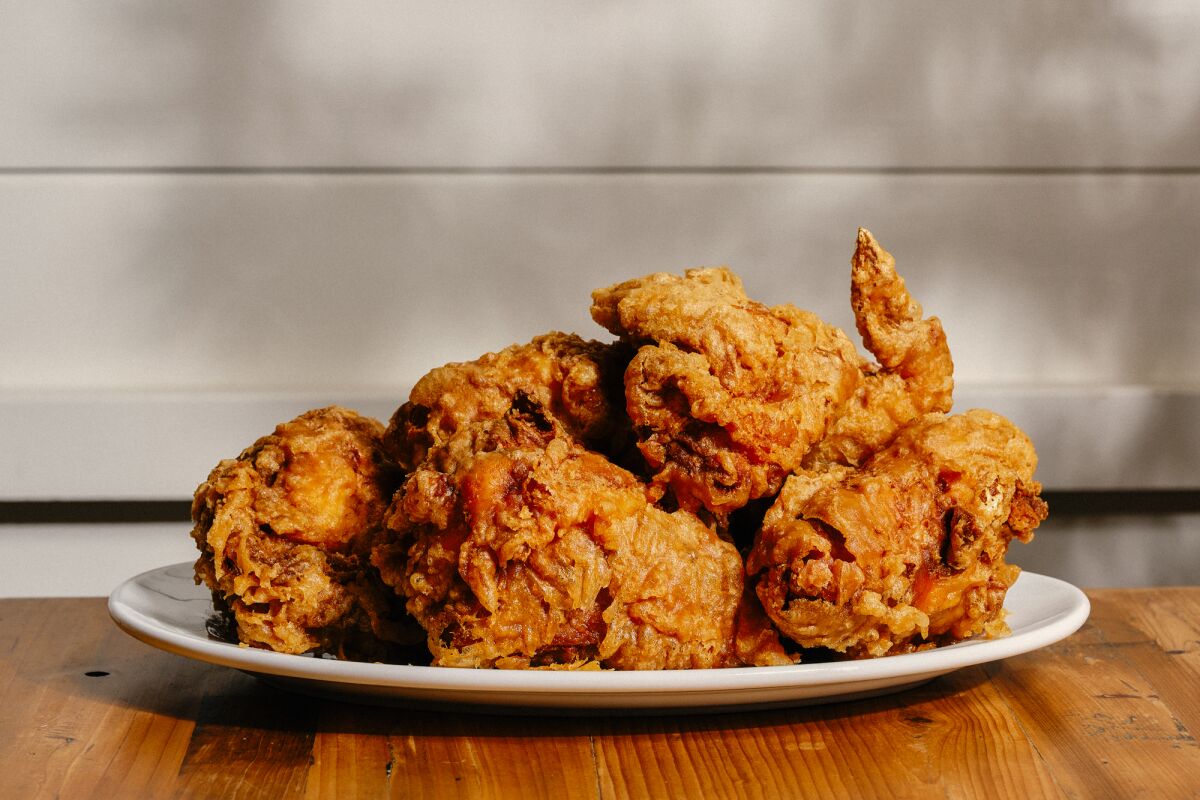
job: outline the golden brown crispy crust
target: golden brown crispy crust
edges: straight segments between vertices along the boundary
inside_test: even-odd
[[[922,307],[908,292],[904,281],[896,271],[894,258],[864,229],[859,229],[856,251],[852,259],[851,301],[858,330],[867,349],[879,363],[861,363],[862,375],[855,392],[817,446],[805,457],[804,466],[811,469],[822,464],[858,465],[888,444],[903,425],[929,412],[949,412],[952,406],[953,362],[942,326],[937,317],[922,318]]]
[[[974,410],[958,415],[929,414],[901,428],[893,442],[859,469],[839,466],[792,476],[768,513],[746,564],[764,609],[782,633],[803,648],[823,647],[857,656],[877,656],[1003,630],[1003,597],[1020,571],[1003,560],[1011,538],[1028,541],[1046,512],[1033,476],[1037,458],[1028,439],[1011,423],[990,411]]]
[[[796,663],[801,660],[794,647],[791,652],[786,648],[777,629],[766,613],[752,586],[747,585],[737,611],[735,628],[734,651],[737,664],[744,666],[781,666]]]
[[[875,363],[864,360],[841,331],[790,305],[769,307],[747,298],[739,278],[725,268],[648,275],[593,292],[592,317],[621,340],[607,345],[560,332],[432,371],[421,379],[386,427],[338,407],[315,410],[277,428],[233,460],[221,462],[195,494],[193,537],[202,552],[195,569],[246,644],[292,653],[329,652],[344,658],[412,661],[412,643],[437,665],[537,669],[660,669],[789,664],[801,659],[881,656],[1004,631],[1002,602],[1018,571],[1003,560],[1011,538],[1027,541],[1047,512],[1033,475],[1036,458],[1025,436],[1000,416],[980,410],[950,417],[953,365],[941,324],[910,296],[890,254],[860,228],[851,274],[851,300],[859,332]]]
[[[812,314],[787,305],[770,308],[747,298],[739,278],[726,268],[688,270],[683,277],[658,273],[593,292],[592,318],[639,349],[625,373],[626,407],[659,491],[669,488],[682,509],[705,509],[722,516],[745,505],[751,499],[772,495],[825,431],[857,386],[860,360],[844,333]]]
[[[309,411],[258,440],[236,459],[222,461],[196,491],[192,506],[193,538],[202,553],[195,566],[197,580],[211,588],[218,606],[230,610],[242,643],[289,653],[352,651],[358,657],[385,656],[392,644],[412,644],[414,628],[392,593],[383,588],[366,561],[371,540],[379,531],[390,491],[379,448],[382,425],[346,409],[333,407]]]
[[[620,669],[669,669],[725,666],[732,658],[733,615],[742,586],[741,561],[735,550],[688,512],[667,513],[650,505],[639,479],[598,454],[584,449],[534,408],[462,428],[410,475],[389,512],[387,522],[393,538],[378,545],[372,558],[385,580],[408,598],[408,609],[426,630],[435,665],[519,667],[600,665]]]
[[[409,472],[423,461],[428,451],[445,443],[457,430],[472,423],[501,418],[520,395],[539,406],[562,426],[563,430],[588,447],[621,461],[632,450],[630,424],[624,412],[622,376],[632,352],[626,345],[587,341],[575,335],[554,332],[538,337],[525,345],[514,345],[471,362],[449,364],[431,371],[415,384],[408,401],[395,412],[383,437],[387,454],[404,470]]]

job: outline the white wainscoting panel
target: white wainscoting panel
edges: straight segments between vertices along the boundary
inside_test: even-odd
[[[725,263],[743,275],[751,296],[771,304],[792,302],[852,331],[847,280],[857,225],[868,226],[894,255],[915,296],[946,325],[960,381],[966,384],[1200,385],[1200,270],[1195,243],[1200,210],[1200,175],[755,175],[382,176],[140,175],[0,176],[0,390],[49,389],[317,390],[339,392],[407,386],[435,365],[470,358],[553,329],[607,337],[587,316],[591,289],[649,272]]]
[[[1200,514],[1128,514],[1056,516],[1052,515],[1038,530],[1031,544],[1013,543],[1008,552],[1008,560],[1024,569],[1060,578],[1081,587],[1124,587],[1196,585],[1200,580]]]
[[[0,538],[6,554],[0,561],[0,597],[106,596],[127,578],[164,565],[195,560],[198,552],[189,534],[191,525],[184,523],[91,524],[26,524],[0,525]]]
[[[205,0],[92,3],[4,2],[0,27],[0,165],[25,167],[334,166],[470,167],[751,166],[852,167],[1171,167],[1200,165],[1200,97],[1195,84],[1200,65],[1200,7],[1185,0],[946,2],[883,3],[860,0],[754,3],[389,2],[366,0],[333,3]]]

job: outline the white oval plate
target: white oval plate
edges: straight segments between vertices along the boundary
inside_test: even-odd
[[[1078,588],[1057,579],[1024,571],[1005,599],[1012,635],[1001,639],[968,641],[933,650],[869,660],[787,666],[667,671],[540,671],[479,670],[339,661],[253,649],[210,639],[205,625],[213,610],[208,589],[194,584],[192,564],[182,563],[152,570],[125,581],[109,596],[109,612],[117,624],[135,638],[166,651],[205,662],[236,668],[296,691],[362,703],[415,705],[448,704],[474,709],[556,709],[576,714],[598,709],[724,711],[746,708],[826,703],[898,691],[961,668],[999,660],[1045,647],[1074,633],[1087,619],[1091,605]]]

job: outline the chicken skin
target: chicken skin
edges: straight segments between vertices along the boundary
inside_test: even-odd
[[[430,371],[416,383],[408,400],[394,413],[383,439],[387,454],[406,472],[418,467],[429,450],[443,444],[460,428],[475,422],[503,417],[518,394],[526,396],[554,418],[566,433],[584,445],[622,461],[632,449],[631,429],[624,410],[622,375],[632,353],[626,346],[588,341],[572,334],[549,333],[523,345],[514,345],[471,362],[448,364]]]
[[[1010,540],[1029,541],[1047,511],[1033,476],[1037,458],[1028,438],[1007,420],[989,411],[974,410],[958,415],[928,414],[903,427],[889,446],[871,457],[861,469],[839,466],[791,476],[765,518],[745,568],[765,611],[781,633],[802,648],[825,648],[856,657],[879,656],[983,634],[998,635],[1008,631],[1003,621],[1003,598],[1020,571],[1003,560]]]
[[[982,409],[951,416],[954,366],[941,323],[912,297],[890,254],[861,228],[851,262],[851,304],[866,358],[841,330],[792,305],[768,306],[747,297],[742,281],[726,267],[655,273],[593,291],[590,315],[617,339],[606,343],[557,332],[426,373],[384,426],[343,408],[319,408],[288,422],[215,468],[194,494],[192,535],[201,553],[194,570],[244,645],[291,653],[476,668],[657,670],[782,665],[808,660],[876,657],[1005,633],[1003,602],[1019,571],[1004,560],[1011,540],[1029,541],[1047,512],[1034,476],[1036,456],[1028,438],[1005,418]]]
[[[211,588],[216,606],[231,613],[241,643],[286,653],[333,653],[346,657],[392,659],[420,640],[420,633],[393,594],[368,565],[369,549],[380,529],[390,493],[389,478],[380,465],[382,424],[345,409],[331,407],[307,412],[254,443],[237,458],[221,461],[196,491],[192,507],[193,537],[202,555],[195,564],[196,580]]]
[[[903,279],[896,273],[894,257],[879,245],[869,231],[860,228],[851,271],[851,302],[859,332],[868,351],[877,359],[877,363],[861,362],[861,376],[854,394],[815,448],[805,457],[804,464],[808,469],[822,464],[860,465],[875,452],[887,445],[903,425],[930,412],[948,413],[952,407],[953,363],[943,328],[937,317],[922,318],[922,306],[910,296]]]
[[[736,550],[687,511],[663,512],[648,501],[645,487],[635,476],[575,442],[535,403],[524,397],[504,417],[463,426],[450,439],[433,450],[407,480],[387,516],[391,539],[376,547],[373,558],[384,579],[407,597],[409,611],[424,626],[435,666],[512,668],[596,666],[619,669],[676,669],[726,666],[731,660],[734,614],[743,585],[741,560]]]
[[[688,270],[683,277],[661,272],[594,291],[591,312],[595,321],[639,349],[624,373],[626,409],[638,436],[638,445],[653,474],[653,487],[660,496],[669,489],[680,508],[726,515],[753,499],[775,494],[788,474],[799,467],[804,456],[821,438],[858,386],[861,362],[847,336],[810,313],[788,305],[768,307],[747,298],[740,279],[726,268]]]

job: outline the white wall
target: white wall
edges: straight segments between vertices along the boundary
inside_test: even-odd
[[[165,4],[148,0],[91,4],[49,0],[39,3],[4,2],[0,41],[0,85],[8,118],[0,137],[4,163],[24,167],[167,168],[190,167],[801,167],[806,168],[1195,166],[1200,98],[1192,84],[1200,67],[1197,9],[1185,0],[957,2],[762,2],[742,9],[717,1],[682,4],[534,2],[243,2],[202,0]]]
[[[613,175],[443,175],[77,174],[0,176],[0,259],[11,273],[0,305],[1,389],[324,389],[400,388],[444,361],[466,359],[554,328],[607,337],[588,317],[591,289],[651,271],[725,262],[743,274],[751,294],[769,303],[794,302],[854,330],[849,305],[849,262],[858,225],[866,225],[894,255],[912,290],[947,327],[961,383],[1194,384],[1200,376],[1200,315],[1193,314],[1200,287],[1193,240],[1200,206],[1200,175],[617,174]]]
[[[342,401],[384,417],[424,371],[557,328],[602,337],[586,313],[591,288],[650,271],[727,262],[764,302],[794,302],[849,327],[848,261],[857,225],[868,226],[891,251],[925,309],[943,318],[956,359],[960,405],[991,405],[1033,432],[1049,488],[1200,488],[1200,256],[1200,6],[1178,0],[1042,3],[847,2],[754,4],[258,2],[0,3],[0,499],[185,498],[211,465],[297,410]]]

